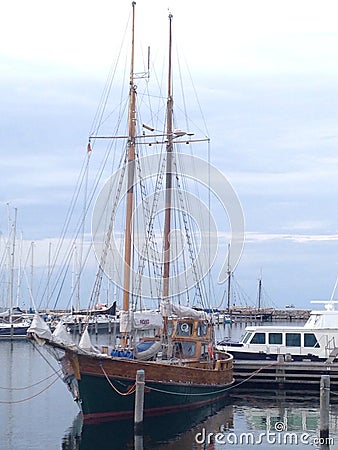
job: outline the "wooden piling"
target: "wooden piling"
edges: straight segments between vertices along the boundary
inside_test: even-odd
[[[276,372],[276,380],[279,386],[281,387],[284,385],[285,379],[285,375],[284,356],[282,355],[278,355],[277,359]]]
[[[135,436],[139,436],[143,434],[143,421],[144,399],[145,373],[144,369],[139,369],[141,370],[137,370],[136,377],[136,387],[135,398],[134,421],[134,430]]]
[[[329,448],[328,444],[329,440],[329,416],[330,394],[330,375],[322,375],[320,382],[320,440],[321,446],[319,447],[323,450]]]
[[[143,436],[141,435],[135,435],[134,438],[134,450],[144,450],[143,443]]]

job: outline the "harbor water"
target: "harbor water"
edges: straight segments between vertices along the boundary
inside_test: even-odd
[[[237,389],[230,390],[230,396],[224,403],[206,408],[160,418],[145,420],[143,436],[135,438],[133,431],[133,424],[129,422],[115,422],[84,426],[77,406],[61,379],[58,365],[42,348],[33,346],[29,341],[19,340],[14,342],[0,341],[0,420],[1,450],[95,450],[128,449],[195,450],[232,448],[243,449],[247,448],[274,449],[321,449],[319,433],[320,427],[319,393],[313,393],[295,392],[292,397],[285,396],[282,391],[257,393],[253,390]],[[325,448],[338,449],[338,394],[331,392],[330,417],[330,437]],[[217,331],[219,340],[226,336],[237,338],[244,332],[244,323],[231,325],[220,325]],[[101,343],[106,337],[98,335],[97,339]]]

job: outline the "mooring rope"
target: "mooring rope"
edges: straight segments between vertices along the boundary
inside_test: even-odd
[[[201,396],[208,395],[217,394],[231,390],[243,384],[248,381],[258,373],[264,369],[279,364],[275,361],[271,363],[258,369],[245,379],[237,383],[227,387],[217,390],[210,392],[210,391],[202,393],[184,393],[164,390],[149,386],[146,382],[144,387],[153,391],[159,392],[170,395],[187,396]],[[118,390],[113,384],[106,373],[101,364],[100,366],[102,371],[111,387],[120,395],[128,395],[133,394],[136,390],[136,383],[132,386],[124,393]]]
[[[146,386],[148,389],[167,394],[171,395],[192,396],[198,396],[216,394],[234,389],[234,388],[239,386],[250,380],[251,378],[264,369],[272,366],[278,364],[278,363],[279,362],[275,361],[273,362],[260,368],[253,372],[250,376],[243,380],[237,383],[222,389],[210,392],[200,393],[182,393],[170,391],[162,390],[157,388],[151,387],[146,384]]]
[[[124,393],[118,390],[113,384],[106,373],[102,365],[100,365],[102,371],[105,376],[105,377],[109,384],[119,395],[126,396],[131,394],[135,392],[136,388],[136,383],[132,386]]]
[[[20,403],[31,400],[44,392],[54,384],[59,378],[58,375],[50,384],[43,389],[37,393],[33,395],[23,399],[18,400],[4,401],[0,401],[0,404],[13,404]]]
[[[31,388],[40,384],[49,379],[55,375],[59,375],[61,373],[61,369],[57,372],[55,372],[50,375],[42,380],[39,381],[31,385],[23,387],[2,387],[0,385],[0,390],[9,390],[14,391],[25,390]]]

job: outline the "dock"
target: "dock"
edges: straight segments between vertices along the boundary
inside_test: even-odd
[[[233,366],[234,368],[234,378],[238,387],[242,386],[246,388],[253,385],[255,388],[272,389],[296,390],[302,387],[309,389],[307,390],[317,389],[322,375],[329,375],[332,388],[338,388],[338,362],[308,361],[294,361],[280,354],[277,360],[234,360]]]

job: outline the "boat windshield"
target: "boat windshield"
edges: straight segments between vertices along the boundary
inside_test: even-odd
[[[247,332],[244,336],[243,340],[242,341],[243,343],[247,343],[252,334],[252,332]]]
[[[250,343],[255,344],[265,344],[265,333],[260,332],[256,332],[253,337]]]

